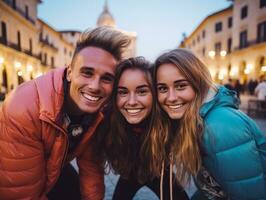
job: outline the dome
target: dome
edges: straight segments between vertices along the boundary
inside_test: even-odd
[[[106,0],[103,12],[101,13],[97,21],[97,26],[108,26],[115,27],[115,21],[110,12],[109,11],[107,3],[107,2]]]

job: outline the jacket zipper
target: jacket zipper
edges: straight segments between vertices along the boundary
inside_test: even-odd
[[[58,130],[63,133],[66,138],[67,136],[67,134],[63,128],[62,128],[54,122],[54,121],[47,117],[43,116],[41,117],[40,118],[40,119],[48,123]],[[61,168],[59,169],[62,169],[64,165],[65,160],[66,160],[68,148],[69,148],[69,142],[67,137],[66,142],[64,149],[65,147],[65,149],[63,157],[61,164]],[[56,183],[60,175],[55,179],[55,183]]]

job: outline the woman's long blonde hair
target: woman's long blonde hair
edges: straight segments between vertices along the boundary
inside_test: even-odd
[[[173,156],[173,161],[177,168],[176,176],[179,182],[184,184],[188,182],[191,176],[195,176],[198,172],[201,166],[202,161],[201,158],[201,150],[200,146],[203,128],[203,121],[199,114],[200,108],[210,88],[214,86],[209,72],[207,68],[193,53],[188,50],[182,49],[174,49],[159,56],[155,62],[155,68],[154,72],[155,82],[157,83],[156,75],[159,67],[163,64],[174,64],[186,78],[192,86],[195,93],[195,99],[191,103],[184,115],[182,119],[175,122],[179,124],[175,134],[174,134],[169,131],[169,133],[174,135],[173,141],[169,141],[171,149],[171,153]],[[171,120],[165,112],[164,114],[168,118],[161,120],[164,122],[164,126],[169,127],[171,123]]]

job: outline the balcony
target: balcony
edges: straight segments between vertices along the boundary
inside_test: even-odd
[[[13,5],[12,1],[10,0],[3,0],[3,2],[4,2],[10,7],[16,11],[27,20],[33,24],[34,26],[35,24],[35,20],[33,19],[28,15],[27,15],[25,11],[18,7]]]
[[[23,53],[33,57],[39,60],[41,60],[40,55],[38,54],[34,54],[32,51],[21,48],[22,47],[17,44],[12,42],[11,42],[6,39],[2,37],[0,37],[0,44],[2,44],[6,46],[7,47],[11,48],[15,50]]]
[[[42,46],[46,46],[54,50],[54,51],[58,51],[58,48],[54,46],[54,44],[50,42],[49,41],[48,39],[44,39],[41,37],[40,36],[39,41],[42,45]]]
[[[236,51],[244,49],[255,46],[255,45],[259,45],[261,43],[265,43],[266,41],[261,40],[257,39],[256,40],[246,41],[248,42],[242,45],[238,45],[240,46],[234,48],[235,52]]]

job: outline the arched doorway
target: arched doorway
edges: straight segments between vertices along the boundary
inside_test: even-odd
[[[239,80],[241,84],[246,84],[247,80],[247,78],[248,78],[246,73],[245,72],[246,67],[246,63],[247,62],[243,61],[240,63],[239,72]]]
[[[266,65],[266,58],[264,56],[260,56],[256,61],[255,72],[255,76],[257,80],[259,80],[261,76],[265,75],[266,73],[264,65],[265,67]]]
[[[8,88],[8,81],[6,68],[4,65],[2,72],[2,86],[5,86],[3,87]]]

